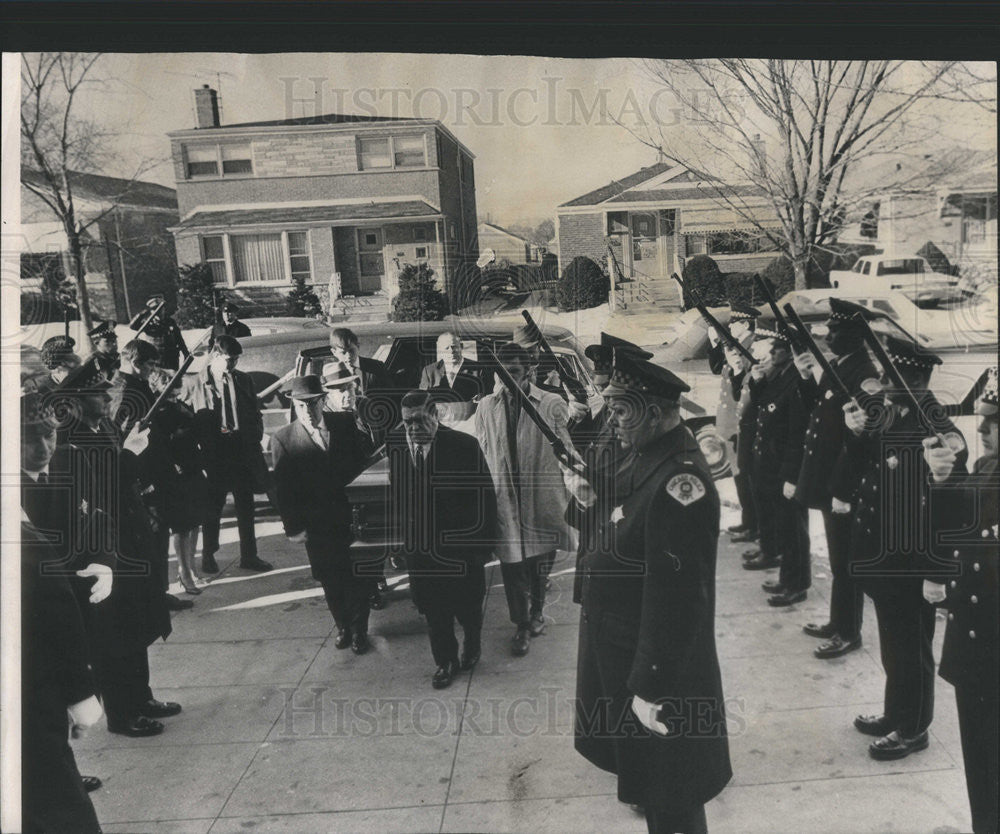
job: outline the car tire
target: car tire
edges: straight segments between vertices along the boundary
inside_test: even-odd
[[[714,422],[708,422],[694,429],[695,438],[708,464],[714,481],[730,476],[732,472],[728,446],[717,430]]]

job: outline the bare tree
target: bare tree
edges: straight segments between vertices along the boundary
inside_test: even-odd
[[[698,172],[709,193],[790,258],[798,288],[805,288],[808,267],[815,254],[832,241],[845,222],[882,189],[906,188],[905,179],[917,170],[911,166],[891,166],[896,176],[886,177],[886,164],[906,153],[918,154],[927,136],[933,101],[941,108],[955,106],[956,62],[855,61],[700,59],[644,62],[660,90],[674,98],[683,117],[676,128],[659,126],[632,133],[671,160]],[[973,105],[988,114],[989,82],[980,77]],[[995,79],[991,89],[995,109]]]
[[[82,216],[79,199],[74,192],[74,182],[79,174],[102,171],[116,157],[112,149],[121,135],[108,130],[96,121],[79,116],[80,98],[88,87],[106,84],[95,69],[102,56],[98,53],[31,53],[22,56],[21,103],[21,147],[22,185],[43,202],[62,225],[69,246],[63,257],[66,275],[74,281],[82,323],[87,331],[93,326],[86,280],[85,251],[89,241],[88,230],[114,209],[128,193],[131,185],[150,165],[143,162],[130,179],[123,180],[120,194],[104,195],[101,210]]]

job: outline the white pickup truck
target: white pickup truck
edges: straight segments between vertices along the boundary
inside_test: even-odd
[[[832,270],[829,277],[832,288],[861,293],[893,291],[902,291],[913,301],[919,305],[924,301],[931,302],[937,298],[958,292],[959,277],[933,271],[925,258],[915,255],[901,255],[884,253],[860,257],[849,270]]]

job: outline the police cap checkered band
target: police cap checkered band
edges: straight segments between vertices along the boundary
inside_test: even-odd
[[[918,369],[928,371],[936,365],[942,364],[942,359],[935,354],[922,348],[918,345],[912,342],[889,336],[886,339],[886,351],[892,361],[897,367]]]

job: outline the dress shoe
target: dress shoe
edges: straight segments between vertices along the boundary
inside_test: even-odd
[[[759,540],[759,532],[755,530],[749,530],[732,536],[731,541],[735,543],[753,542]]]
[[[814,650],[814,654],[817,658],[824,659],[828,659],[838,657],[848,653],[861,647],[862,643],[860,636],[852,640],[845,640],[835,633],[829,640],[821,644]]]
[[[109,722],[108,727],[110,732],[131,737],[147,737],[157,735],[163,732],[165,726],[160,722],[140,715],[132,719],[121,724],[113,723]]]
[[[529,626],[530,633],[533,638],[544,634],[546,625],[545,619],[543,615],[539,614],[539,615],[532,616]]]
[[[181,704],[174,702],[163,702],[152,699],[143,704],[140,710],[140,714],[148,718],[157,718],[170,717],[179,714],[182,710]]]
[[[388,589],[387,581],[384,575],[377,580],[376,588],[379,593],[385,593]]]
[[[741,557],[744,562],[757,558],[761,554],[761,550],[758,548],[753,548],[742,552]]]
[[[194,605],[193,601],[181,599],[171,594],[165,594],[166,605],[169,611],[178,611],[192,609]]]
[[[353,635],[351,643],[351,649],[354,654],[361,655],[367,652],[370,646],[366,632],[359,632]]]
[[[777,557],[772,557],[759,553],[757,556],[744,562],[742,567],[746,570],[765,570],[780,566],[780,562]]]
[[[726,528],[726,532],[733,534],[739,534],[747,531],[748,529],[747,525],[740,523],[741,524],[732,525]]]
[[[384,607],[384,603],[381,594],[377,591],[376,591],[369,595],[368,602],[371,610],[382,610]]]
[[[219,567],[215,559],[214,554],[203,554],[202,559],[202,571],[206,573],[210,573],[214,574],[219,572]]]
[[[836,634],[833,624],[828,622],[823,624],[807,623],[803,628],[804,633],[812,637],[823,639],[830,639]]]
[[[780,580],[768,580],[763,582],[761,587],[766,592],[770,594],[779,594],[783,593],[787,590]]]
[[[190,595],[200,595],[203,590],[193,583],[186,583],[182,581],[181,584],[185,592]]]
[[[334,645],[336,649],[346,649],[351,645],[352,639],[351,631],[344,629],[338,629]]]
[[[89,793],[98,790],[103,784],[101,778],[94,776],[81,776],[81,781],[86,792]]]
[[[468,671],[474,668],[481,658],[480,650],[476,648],[475,652],[472,652],[467,649],[463,649],[460,665],[461,670]]]
[[[252,557],[245,559],[241,559],[239,566],[244,569],[260,572],[265,572],[270,571],[274,568],[272,564],[257,557]]]
[[[860,715],[855,718],[854,723],[855,728],[860,732],[867,735],[882,737],[888,735],[893,729],[884,715]]]
[[[805,600],[807,596],[806,590],[793,591],[786,588],[783,592],[774,594],[768,598],[767,603],[773,607],[786,607]]]
[[[517,629],[511,643],[512,655],[521,657],[527,654],[530,647],[530,629],[527,627],[522,627]]]
[[[445,665],[438,667],[432,678],[432,686],[436,689],[441,689],[449,687],[458,671],[458,664],[454,661],[448,661]]]
[[[925,731],[911,738],[902,737],[896,730],[876,740],[869,745],[869,754],[874,759],[883,761],[901,759],[913,753],[927,748],[929,744],[929,733]]]

